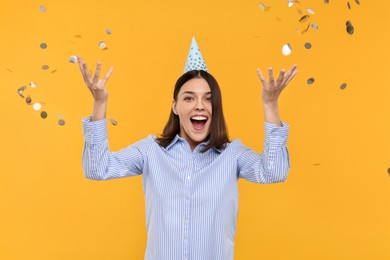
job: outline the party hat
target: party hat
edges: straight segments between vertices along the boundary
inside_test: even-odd
[[[207,67],[204,61],[201,53],[199,49],[196,41],[194,37],[193,36],[192,41],[186,63],[183,74],[189,71],[194,70],[201,70],[208,71],[207,68]]]

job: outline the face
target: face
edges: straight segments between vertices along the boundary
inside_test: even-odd
[[[193,78],[186,82],[181,88],[178,94],[176,102],[174,99],[172,106],[173,112],[179,117],[180,125],[180,129],[179,136],[187,140],[190,145],[192,150],[200,143],[204,141],[210,132],[212,115],[211,93],[210,88],[206,80],[202,78]]]

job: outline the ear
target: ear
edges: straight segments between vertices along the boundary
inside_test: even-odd
[[[173,98],[172,103],[172,110],[175,115],[177,115],[176,106],[176,102]]]

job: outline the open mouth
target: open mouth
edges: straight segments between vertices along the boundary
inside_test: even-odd
[[[194,128],[194,129],[199,130],[203,129],[208,119],[207,117],[203,116],[194,116],[190,118],[191,121]]]

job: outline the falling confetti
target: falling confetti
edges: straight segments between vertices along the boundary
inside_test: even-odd
[[[329,0],[324,0],[324,3],[327,4],[329,3]]]
[[[8,70],[10,73],[14,73],[13,72],[11,69],[7,68],[7,72]]]
[[[310,85],[314,83],[315,81],[315,79],[314,78],[310,78],[307,80],[307,84]]]
[[[348,9],[351,9],[350,3],[348,1],[347,4]]]
[[[312,47],[311,43],[307,42],[308,43],[304,43],[306,44],[304,45],[306,49],[311,49]]]
[[[307,21],[310,17],[310,15],[306,15],[302,16],[299,20],[299,22],[303,23],[303,22]]]
[[[322,164],[320,163],[317,163],[313,164],[313,166],[320,166]]]
[[[23,86],[19,88],[18,88],[17,92],[20,97],[24,98],[23,91],[25,91],[27,88],[27,86]]]
[[[43,119],[47,118],[48,115],[46,111],[42,111],[40,115],[42,119],[43,117]]]
[[[65,121],[63,119],[59,119],[58,122],[58,123],[60,126],[64,126],[65,125]]]
[[[107,49],[106,44],[104,41],[101,41],[99,44],[99,48],[103,50],[106,50]]]
[[[389,167],[387,171],[389,176],[390,178],[390,169]]]
[[[41,49],[46,49],[47,48],[47,44],[45,43],[41,43],[40,46]]]
[[[31,105],[32,101],[31,97],[29,96],[27,96],[25,100],[28,105]]]
[[[47,65],[42,65],[42,70],[48,70],[49,68],[49,66]]]
[[[79,35],[77,34],[73,36],[76,38],[82,38],[82,35]]]
[[[106,34],[111,35],[112,33],[112,31],[111,30],[107,28],[106,31],[105,29]]]
[[[267,11],[270,10],[270,7],[265,5],[262,3],[258,4],[260,5],[260,7],[263,11]]]
[[[41,5],[40,8],[41,13],[42,12],[46,12],[47,10],[45,6]]]
[[[311,8],[307,8],[307,11],[308,13],[313,15],[315,13]]]
[[[35,103],[33,104],[33,108],[35,111],[39,111],[41,108],[42,107],[40,103]]]
[[[284,45],[283,44],[282,50],[282,54],[285,56],[287,56],[291,54],[292,50],[292,48],[290,44],[288,43]]]
[[[347,84],[346,83],[342,83],[340,86],[341,91],[342,90],[346,88],[347,86]]]
[[[316,24],[311,24],[311,27],[316,30],[318,29],[318,25]]]
[[[112,125],[117,126],[118,124],[118,123],[115,119],[111,118],[109,119],[112,124]]]
[[[32,82],[29,83],[29,84],[31,88],[35,88],[37,86],[36,83]]]
[[[360,1],[359,0],[355,0],[355,2],[359,5],[360,5]]]
[[[76,56],[72,55],[69,59],[70,62],[72,63],[76,63],[78,59],[77,58]]]
[[[354,32],[354,28],[351,22],[349,21],[347,21],[346,24],[346,30],[348,33],[348,34],[352,35]]]
[[[58,71],[56,70],[58,69],[55,69],[51,71],[52,74]]]

